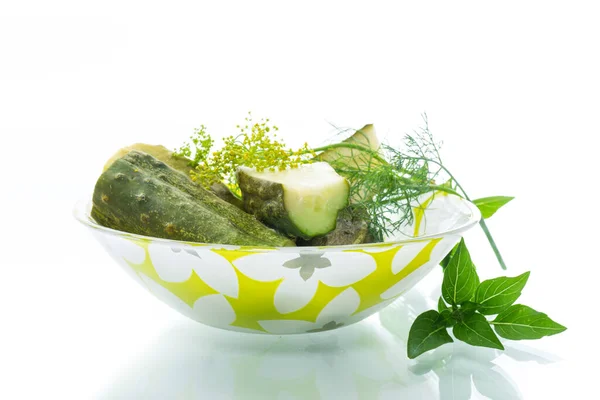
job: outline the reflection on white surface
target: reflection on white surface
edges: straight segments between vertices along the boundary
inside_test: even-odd
[[[408,360],[406,356],[406,341],[410,322],[414,319],[417,310],[424,309],[430,301],[417,291],[412,291],[377,315],[357,324],[335,331],[307,335],[273,336],[238,333],[218,330],[189,321],[184,321],[170,328],[153,344],[114,382],[108,383],[100,399],[372,399],[453,399],[489,398],[501,400],[522,398],[519,389],[508,374],[493,361],[502,353],[492,349],[474,348],[458,343],[442,347],[415,360]],[[556,357],[508,343],[504,355],[518,361],[533,361],[543,364],[555,362]]]

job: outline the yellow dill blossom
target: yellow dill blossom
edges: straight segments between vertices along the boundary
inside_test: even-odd
[[[191,159],[190,166],[194,167],[206,160],[214,143],[214,141],[206,131],[206,126],[201,124],[201,128],[194,128],[194,134],[190,137],[191,143],[187,143],[181,146],[179,150],[175,152],[176,155],[185,157]]]
[[[278,128],[270,125],[269,119],[262,119],[255,123],[250,114],[245,119],[245,124],[235,126],[241,133],[224,138],[224,144],[219,150],[211,151],[214,143],[203,124],[191,137],[191,141],[180,148],[178,154],[192,159],[191,165],[195,168],[191,171],[192,179],[206,187],[208,187],[217,182],[224,182],[235,194],[241,195],[236,180],[235,172],[240,165],[255,168],[259,171],[263,171],[267,169],[278,170],[283,170],[287,168],[297,168],[300,164],[310,163],[315,155],[306,142],[300,149],[294,150],[286,147],[284,143],[276,139]]]

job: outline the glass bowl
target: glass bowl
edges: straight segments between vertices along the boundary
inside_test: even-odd
[[[387,306],[412,287],[433,269],[461,239],[463,233],[475,225],[482,216],[475,205],[459,197],[442,193],[437,193],[420,202],[423,206],[414,209],[413,223],[404,226],[400,233],[382,243],[318,247],[254,247],[186,242],[143,236],[115,230],[97,224],[90,216],[91,202],[89,197],[78,202],[74,211],[75,218],[88,227],[98,241],[127,274],[160,300],[189,318],[207,325],[228,330],[268,334],[294,334],[330,330],[356,323]]]

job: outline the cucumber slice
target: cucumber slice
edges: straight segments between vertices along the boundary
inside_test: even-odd
[[[337,170],[351,169],[360,170],[366,170],[380,164],[380,161],[374,158],[372,153],[358,149],[346,148],[333,148],[325,151],[316,157],[317,160],[327,162]],[[380,148],[380,142],[376,134],[375,128],[371,123],[358,130],[351,136],[343,141],[343,143],[360,145],[373,151],[378,152]],[[359,202],[368,197],[372,197],[375,193],[367,193],[363,190],[353,193],[350,199],[351,204]],[[350,185],[354,184],[351,180]]]
[[[312,164],[305,164],[296,168],[279,171],[272,171],[268,170],[260,172],[247,167],[240,167],[237,172],[238,182],[243,196],[244,208],[263,222],[291,236],[298,237],[308,240],[316,236],[324,235],[336,228],[337,213],[348,205],[349,185],[345,178],[337,174],[329,164],[324,162],[317,162]]]
[[[316,157],[320,161],[325,161],[333,165],[348,166],[355,168],[360,169],[372,163],[379,163],[374,159],[370,153],[357,149],[343,148],[333,148],[325,151]],[[376,134],[375,128],[371,123],[358,130],[351,136],[344,140],[342,143],[353,144],[359,145],[376,152],[380,149],[380,142]]]

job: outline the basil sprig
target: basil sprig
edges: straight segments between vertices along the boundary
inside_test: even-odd
[[[544,314],[524,305],[514,304],[520,295],[529,277],[529,272],[513,277],[501,277],[480,282],[479,278],[464,241],[460,241],[446,261],[442,286],[442,295],[439,300],[437,310],[429,310],[419,315],[411,327],[407,344],[408,357],[412,359],[427,351],[453,341],[447,330],[451,327],[454,338],[474,346],[488,347],[503,350],[504,348],[498,337],[514,340],[535,339],[560,333],[567,329]],[[495,319],[489,321],[485,315],[497,315]]]

